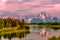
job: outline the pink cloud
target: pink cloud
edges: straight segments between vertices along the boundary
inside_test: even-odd
[[[8,3],[3,3],[1,4],[0,2],[0,10],[7,10],[13,12],[18,12],[18,14],[23,14],[21,13],[28,14],[32,14],[33,12],[34,15],[40,13],[41,11],[45,11],[49,13],[51,13],[51,15],[55,15],[53,16],[59,15],[60,11],[60,4],[43,4],[46,3],[50,2],[51,3],[55,1],[49,0],[44,0],[46,1],[42,0],[34,0],[31,2],[21,2],[12,0],[15,2],[11,2],[11,1]],[[57,15],[57,13],[58,13],[58,14]]]

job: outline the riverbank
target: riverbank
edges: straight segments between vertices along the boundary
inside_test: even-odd
[[[4,27],[6,28],[1,28],[0,31],[0,35],[9,34],[14,33],[25,32],[29,32],[29,30],[25,29],[19,29],[19,27]]]

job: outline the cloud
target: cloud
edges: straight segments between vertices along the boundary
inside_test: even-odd
[[[55,16],[59,15],[60,11],[59,10],[60,10],[60,3],[59,3],[60,1],[58,0],[58,1],[55,0],[29,0],[30,2],[26,2],[26,0],[21,2],[16,0],[10,0],[10,1],[8,1],[7,3],[0,3],[0,10],[7,11],[9,12],[10,11],[10,12],[13,12],[11,14],[14,14],[15,15],[15,14],[18,14],[19,15],[19,14],[28,14],[29,15],[29,14],[36,15],[42,11],[45,11],[51,14],[52,16],[54,15]],[[59,2],[58,1],[59,1]]]
[[[48,4],[55,3],[60,3],[60,0],[30,0],[33,2],[38,2],[46,4],[44,3]]]
[[[0,0],[1,3],[6,3],[8,1],[6,0]]]

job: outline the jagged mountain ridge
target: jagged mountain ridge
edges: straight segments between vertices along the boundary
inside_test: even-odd
[[[52,17],[49,13],[45,12],[42,12],[37,15],[37,16],[33,18],[29,18],[28,21],[30,23],[42,23],[45,22],[43,23],[54,22],[59,22],[59,20],[56,16],[56,18]]]

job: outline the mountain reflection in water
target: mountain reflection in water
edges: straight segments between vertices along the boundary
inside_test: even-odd
[[[0,35],[0,39],[2,40],[6,40],[4,39],[9,40],[7,39],[12,40],[49,40],[47,39],[53,36],[60,36],[60,29],[56,30],[52,28],[45,28],[43,29],[47,29],[45,30],[50,33],[48,36],[44,35],[42,36],[39,34],[40,32],[43,28],[39,28],[41,27],[39,26],[32,26],[34,27],[30,27],[30,31],[29,32],[25,32],[15,33],[10,34]]]

